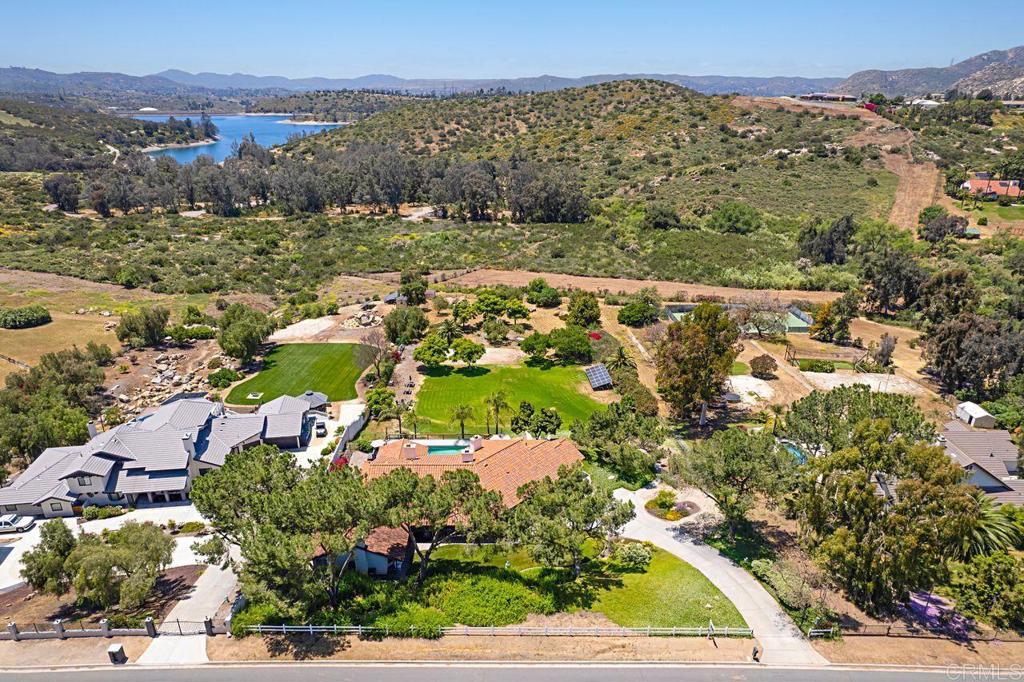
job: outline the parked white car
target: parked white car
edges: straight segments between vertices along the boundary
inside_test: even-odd
[[[24,532],[31,529],[35,524],[34,518],[11,514],[0,516],[0,533],[7,533]]]

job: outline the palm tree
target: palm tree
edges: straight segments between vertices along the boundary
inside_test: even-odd
[[[457,405],[452,408],[451,418],[449,424],[459,423],[461,438],[465,440],[465,422],[473,418],[475,414],[474,408],[467,404],[463,403]]]
[[[636,369],[636,361],[625,347],[621,345],[617,347],[616,351],[603,362],[609,370]]]
[[[954,558],[966,560],[975,556],[1012,549],[1020,539],[1020,531],[1011,517],[982,492],[978,490],[974,494],[978,507],[978,516],[959,545],[953,547],[952,551]]]
[[[450,318],[443,321],[438,327],[436,332],[440,338],[444,340],[446,344],[450,346],[454,341],[462,336],[460,327]]]
[[[383,416],[390,419],[396,419],[398,423],[398,437],[401,438],[403,434],[402,417],[412,411],[411,405],[405,401],[397,401],[394,406],[387,410]]]
[[[499,390],[488,397],[485,402],[489,407],[494,417],[495,433],[500,433],[500,415],[502,411],[508,409],[509,405],[507,401],[507,395],[504,390]]]
[[[422,419],[417,413],[414,406],[410,406],[408,412],[407,421],[412,424],[414,438],[418,438],[418,425],[421,423]]]
[[[772,434],[774,437],[778,425],[781,420],[782,415],[785,409],[786,408],[782,405],[771,404],[769,408],[773,415],[772,427]]]

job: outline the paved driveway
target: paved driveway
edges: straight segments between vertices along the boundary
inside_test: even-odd
[[[753,631],[761,646],[761,660],[766,663],[785,665],[822,665],[828,663],[808,642],[773,598],[747,571],[719,553],[716,549],[696,542],[679,524],[660,520],[644,511],[644,503],[658,493],[655,487],[632,492],[622,489],[615,490],[615,498],[632,502],[637,515],[624,529],[623,536],[649,542],[689,563],[702,573],[731,600]]]
[[[163,505],[140,508],[117,517],[78,524],[77,518],[62,518],[53,520],[64,523],[76,533],[84,532],[99,533],[105,529],[112,530],[120,527],[129,521],[145,522],[150,521],[157,524],[163,524],[172,519],[179,523],[204,520],[191,503],[172,503]],[[36,525],[30,530],[24,533],[10,535],[15,541],[5,545],[0,545],[6,552],[0,551],[0,590],[14,586],[22,582],[20,574],[22,556],[39,542],[42,525],[51,520],[38,518]],[[172,567],[200,563],[189,547],[195,538],[190,537],[179,538],[172,560]]]

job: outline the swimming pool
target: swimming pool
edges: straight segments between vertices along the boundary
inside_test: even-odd
[[[807,459],[806,454],[795,444],[789,441],[781,441],[784,447],[793,455],[795,460],[800,464],[806,463]]]
[[[463,445],[428,445],[427,447],[428,455],[442,455],[459,454],[467,447]]]

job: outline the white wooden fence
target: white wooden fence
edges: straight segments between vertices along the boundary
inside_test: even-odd
[[[263,635],[272,634],[288,635],[297,634],[319,634],[369,636],[437,636],[441,635],[458,636],[553,636],[588,637],[753,637],[751,628],[717,627],[710,622],[708,626],[690,627],[555,627],[533,626],[497,626],[481,627],[459,626],[417,629],[414,625],[408,629],[351,625],[257,625],[248,627],[249,631]]]

